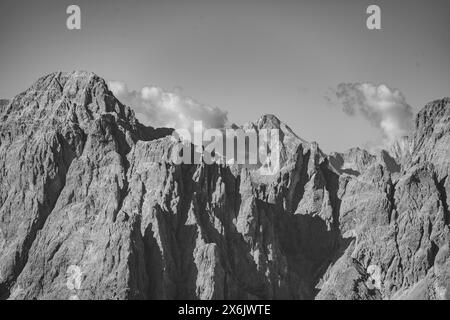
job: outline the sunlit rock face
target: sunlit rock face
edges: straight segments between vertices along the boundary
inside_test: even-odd
[[[137,121],[132,110],[116,99],[102,79],[89,72],[53,73],[38,80],[32,87],[8,101],[0,102],[0,298],[5,299],[400,299],[448,299],[450,294],[449,174],[450,144],[450,98],[430,103],[417,115],[415,133],[391,149],[374,156],[361,148],[326,156],[316,143],[302,140],[287,126],[273,115],[266,115],[243,128],[280,129],[281,168],[274,175],[263,175],[255,168],[236,165],[176,164],[167,160],[175,142],[171,137],[172,130],[145,127]]]

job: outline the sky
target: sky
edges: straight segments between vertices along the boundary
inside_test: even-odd
[[[124,1],[112,0],[85,1],[81,0],[42,0],[38,1],[2,0],[0,4],[0,98],[10,98],[24,90],[40,77],[55,71],[89,70],[108,80],[123,101],[136,109],[143,121],[155,125],[184,123],[198,116],[216,124],[224,121],[240,124],[256,120],[263,114],[274,114],[289,125],[298,135],[309,141],[317,141],[324,151],[342,151],[351,147],[377,143],[407,133],[414,114],[428,102],[450,95],[450,0],[392,0],[386,1],[366,0],[279,0],[275,1],[235,0]],[[67,30],[66,25],[66,9],[71,3],[81,7],[81,30]],[[366,26],[366,8],[374,3],[381,8],[381,30],[368,30]],[[184,116],[183,121],[173,120],[175,115]]]

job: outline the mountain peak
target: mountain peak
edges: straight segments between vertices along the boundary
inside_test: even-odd
[[[287,124],[282,121],[276,116],[272,114],[263,114],[256,123],[256,127],[259,129],[276,129],[280,130],[283,137],[286,136],[298,140],[302,143],[306,143],[308,142],[304,139],[298,136]]]
[[[62,89],[69,83],[75,83],[88,85],[89,84],[93,85],[96,83],[104,84],[106,86],[106,81],[95,74],[91,72],[83,71],[77,71],[67,72],[57,71],[44,76],[38,79],[28,90],[48,90],[53,88],[51,87],[55,87],[58,89]]]
[[[415,124],[416,128],[416,139],[419,140],[423,138],[429,137],[433,134],[439,134],[440,130],[447,128],[450,123],[450,98],[447,97],[439,100],[435,100],[427,104],[417,115]]]
[[[121,116],[125,116],[130,111],[117,100],[109,89],[105,80],[91,72],[82,71],[64,72],[58,71],[39,78],[31,87],[15,97],[11,100],[11,104],[7,108],[2,108],[3,121],[10,119],[33,121],[37,120],[39,121],[56,117],[65,117],[72,112],[75,106],[83,106],[89,118],[104,113],[115,112]]]
[[[271,114],[265,114],[261,116],[257,123],[258,127],[261,128],[265,128],[280,129],[281,121],[275,115]]]

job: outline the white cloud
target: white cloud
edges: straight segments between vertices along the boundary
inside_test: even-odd
[[[121,102],[131,107],[135,110],[136,116],[142,123],[156,127],[169,127],[177,129],[192,129],[193,121],[202,121],[205,128],[224,128],[228,122],[227,112],[215,107],[210,106],[199,102],[191,98],[178,93],[169,92],[154,86],[142,88],[140,91],[129,90],[127,86],[124,82],[116,81],[109,81],[108,85],[110,89]]]
[[[413,115],[413,111],[410,105],[406,101],[405,96],[397,89],[393,89],[383,84],[379,85],[375,85],[370,83],[340,83],[337,88],[336,95],[340,104],[342,104],[344,112],[350,116],[361,115],[373,126],[379,129],[387,143],[391,143],[400,138],[409,134],[412,127]]]

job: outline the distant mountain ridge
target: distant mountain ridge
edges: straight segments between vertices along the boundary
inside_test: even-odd
[[[0,299],[450,299],[450,179],[450,97],[428,103],[417,115],[413,134],[389,150],[373,155],[358,147],[343,153],[324,154],[316,143],[304,141],[274,115],[266,115],[248,126],[281,128],[283,157],[282,167],[275,176],[260,176],[257,171],[237,165],[176,165],[164,160],[173,146],[170,129],[145,127],[136,119],[133,111],[115,98],[104,80],[92,73],[76,71],[68,73],[56,72],[41,78],[27,90],[0,105]],[[66,285],[73,269],[81,272],[80,287]]]

